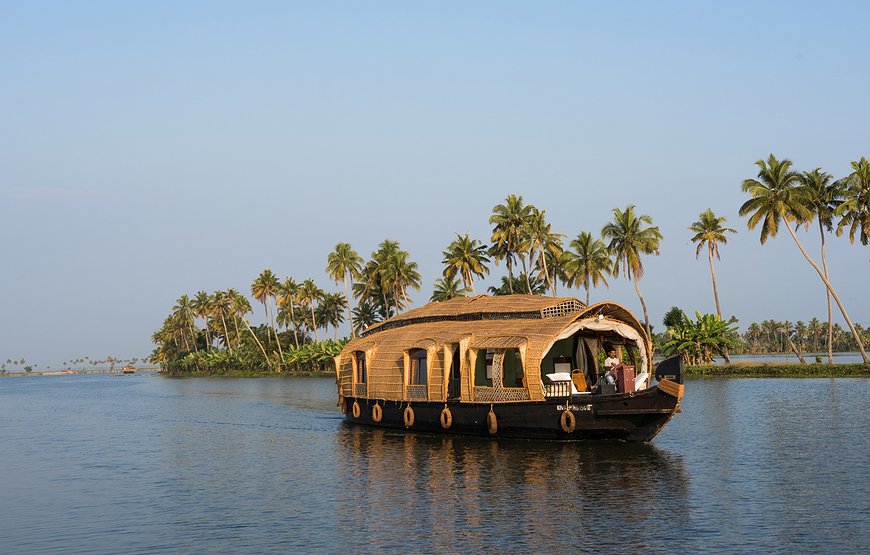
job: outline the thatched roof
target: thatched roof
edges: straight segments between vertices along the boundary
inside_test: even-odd
[[[550,317],[563,316],[583,310],[586,305],[575,298],[571,297],[556,298],[531,295],[513,295],[497,296],[479,295],[474,297],[458,297],[447,301],[431,303],[396,316],[384,322],[371,326],[363,332],[362,337],[366,337],[376,332],[417,323],[429,323],[447,321],[500,320],[513,319],[539,319]]]

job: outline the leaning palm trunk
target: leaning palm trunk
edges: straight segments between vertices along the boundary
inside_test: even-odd
[[[795,354],[799,360],[800,364],[805,364],[806,362],[794,343],[791,337],[787,336],[786,339],[789,346]]]
[[[525,257],[521,254],[519,256],[521,261],[527,287],[528,294],[532,295],[532,290],[530,281],[529,272],[525,261]]]
[[[831,285],[828,279],[823,272],[807,253],[797,237],[795,233],[787,223],[786,227],[799,249],[803,255],[816,271],[825,284],[830,294],[832,295],[849,327],[857,344],[864,363],[870,365],[870,360],[867,355],[860,337],[851,320],[847,314],[841,301]]]
[[[274,312],[273,314],[271,302],[269,306],[269,311],[272,324],[272,328],[276,342],[279,354],[279,360],[283,361],[283,353],[277,331],[277,326],[275,325]]]
[[[312,327],[315,334],[315,338],[319,343],[319,335],[314,311],[313,302],[309,305],[311,309],[312,323]]]
[[[508,272],[509,276],[509,291],[512,296],[514,292],[513,289],[512,259],[511,253],[508,253],[505,259]]]
[[[351,312],[349,291],[347,273],[345,273],[344,279],[345,295],[348,323],[351,323]],[[351,337],[355,339],[355,333],[352,324],[350,325],[351,331]],[[337,338],[337,325],[336,327],[336,340]]]
[[[711,272],[712,284],[717,314],[720,320],[722,319],[722,315],[720,307],[716,278],[713,260],[713,248],[711,243],[708,243],[708,249],[709,261]],[[725,361],[726,362],[730,363],[730,359],[727,346],[722,349],[722,354]]]
[[[242,317],[242,320],[248,330],[263,354],[266,365],[271,369],[272,367],[269,362],[269,358],[263,346],[252,329],[246,318]],[[280,368],[276,370],[276,373],[280,373]]]
[[[299,348],[298,331],[298,327],[295,321],[295,316],[293,302],[291,299],[290,301],[291,322],[293,326],[294,341],[297,349]]]
[[[233,312],[233,320],[234,328],[236,333],[237,341],[237,346],[241,347],[241,336],[238,325],[238,319],[237,315]]]
[[[228,330],[222,309],[220,312],[221,319],[225,334],[225,339],[228,351],[231,353],[233,352],[231,345],[230,337],[228,333]]]
[[[827,343],[828,351],[828,363],[833,365],[832,342],[833,344],[832,307],[831,296],[830,291],[826,289],[826,294],[828,317],[828,339]],[[826,259],[825,237],[823,225],[821,219],[819,219],[819,225],[821,237],[821,250],[822,260],[825,278],[829,279],[829,274]]]

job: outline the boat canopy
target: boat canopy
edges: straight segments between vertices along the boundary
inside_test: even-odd
[[[335,360],[339,393],[346,397],[401,401],[446,401],[454,388],[461,402],[494,403],[545,400],[542,375],[553,366],[557,351],[569,353],[573,362],[582,368],[593,366],[602,344],[632,345],[639,356],[638,373],[646,372],[651,358],[651,345],[642,325],[628,310],[618,304],[606,302],[588,306],[577,299],[521,295],[497,296],[480,295],[475,297],[462,297],[439,303],[430,303],[370,327],[349,343]],[[584,344],[588,349],[575,348]]]

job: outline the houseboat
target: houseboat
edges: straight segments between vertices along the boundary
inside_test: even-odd
[[[358,338],[352,339],[335,359],[339,405],[348,422],[417,431],[518,438],[565,440],[605,439],[650,442],[679,410],[684,389],[681,363],[678,357],[660,363],[653,372],[651,344],[642,324],[624,307],[607,301],[589,306],[576,299],[523,295],[494,296],[480,295],[424,305],[367,328]]]

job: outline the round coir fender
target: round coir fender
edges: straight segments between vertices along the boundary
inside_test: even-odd
[[[414,425],[415,416],[414,412],[410,405],[406,407],[403,416],[404,424],[406,428],[410,428]]]
[[[573,414],[570,410],[565,410],[561,415],[560,420],[560,424],[563,431],[567,433],[571,433],[575,430],[576,422],[575,416]]]
[[[381,421],[383,416],[381,407],[379,404],[375,404],[372,410],[372,417],[373,421],[377,423]]]
[[[353,404],[352,407],[352,413],[354,418],[359,418],[361,411],[359,404],[356,400]]]
[[[452,425],[452,414],[449,408],[445,407],[441,412],[440,417],[440,422],[443,429],[449,429]]]

